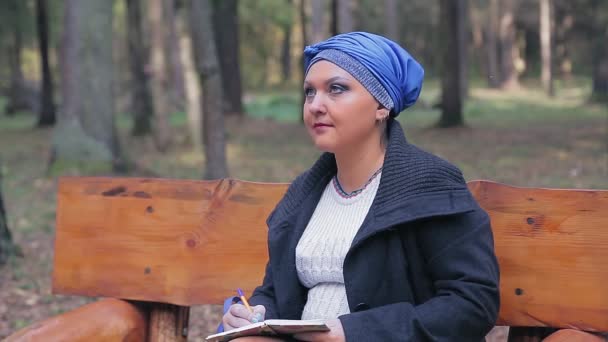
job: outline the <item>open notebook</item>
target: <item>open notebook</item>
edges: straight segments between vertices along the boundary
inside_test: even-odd
[[[330,331],[324,320],[288,320],[272,319],[261,322],[252,324],[238,328],[229,331],[208,336],[205,341],[214,342],[220,342],[229,341],[236,338],[246,336],[266,336],[289,335],[293,335],[298,333],[311,332],[317,332]]]

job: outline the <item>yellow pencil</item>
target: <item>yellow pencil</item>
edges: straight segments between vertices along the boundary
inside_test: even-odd
[[[240,299],[241,299],[243,303],[249,311],[253,313],[253,310],[249,304],[243,292],[239,287],[237,290],[237,294],[238,293]]]

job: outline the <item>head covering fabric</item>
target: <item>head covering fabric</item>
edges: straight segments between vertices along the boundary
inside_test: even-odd
[[[305,73],[307,74],[310,67],[316,62],[320,60],[326,60],[340,67],[346,71],[359,81],[383,107],[392,110],[394,107],[394,102],[384,87],[368,69],[356,60],[345,53],[338,50],[328,49],[320,52],[313,57]]]
[[[316,59],[314,58],[324,50],[337,50],[349,56],[369,71],[388,94],[393,103],[391,108],[391,115],[396,116],[402,111],[415,103],[419,96],[422,86],[424,75],[424,69],[408,52],[392,40],[375,34],[364,32],[350,32],[335,36],[316,44],[306,47],[304,51],[304,68],[307,73],[311,65],[321,59],[325,59],[341,67],[340,63],[344,59],[337,59],[331,60],[332,56],[325,54]],[[364,76],[356,75],[346,67],[342,67],[360,81],[380,103],[384,105],[376,95],[380,94],[375,90],[369,88],[358,79]],[[320,58],[325,56],[329,58]],[[373,83],[367,83],[368,86]]]

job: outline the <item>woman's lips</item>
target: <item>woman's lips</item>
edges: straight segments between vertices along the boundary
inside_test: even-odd
[[[313,125],[313,130],[315,134],[322,134],[327,131],[330,127],[333,127],[333,125],[326,124],[322,123],[316,123],[314,124]]]

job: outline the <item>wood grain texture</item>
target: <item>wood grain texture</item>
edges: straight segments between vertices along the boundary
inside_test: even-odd
[[[209,303],[218,304],[240,286],[249,293],[261,283],[267,258],[265,219],[287,189],[287,184],[263,184],[231,180],[215,181],[199,181],[123,178],[62,178],[59,184],[53,289],[55,293],[113,297],[169,303],[186,306]],[[608,191],[562,190],[511,187],[491,182],[475,181],[468,185],[482,206],[490,214],[494,231],[496,251],[501,269],[501,308],[499,324],[513,326],[549,326],[594,331],[608,331]]]
[[[227,296],[233,295],[237,286],[250,293],[262,281],[267,254],[265,219],[287,189],[287,184],[258,184],[231,180],[205,181],[123,178],[62,178],[59,183],[53,282],[54,293],[109,297],[160,302],[186,306],[208,303],[219,303]]]
[[[189,307],[180,306],[162,303],[153,303],[150,305],[149,312],[148,333],[149,341],[160,342],[183,342],[187,341],[189,317]]]
[[[67,341],[80,342],[113,341],[138,342],[146,340],[146,314],[136,306],[128,302],[110,298],[91,303],[65,313],[31,325],[10,335],[3,341],[8,342],[45,341]]]
[[[479,203],[490,214],[494,233],[496,253],[498,257],[501,271],[501,308],[499,324],[513,326],[545,326],[569,328],[591,331],[608,331],[608,191],[517,188],[490,182],[470,182],[469,186]]]

